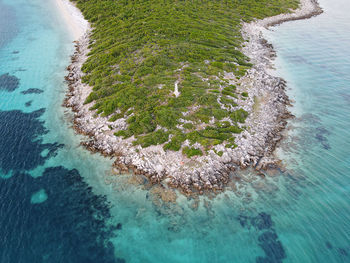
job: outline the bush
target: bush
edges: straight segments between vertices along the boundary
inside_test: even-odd
[[[186,137],[184,135],[180,134],[178,134],[173,137],[170,142],[164,145],[163,149],[166,150],[179,151],[183,142],[185,141]]]
[[[199,149],[187,147],[184,147],[182,151],[182,153],[186,155],[189,159],[190,158],[194,156],[202,156],[203,154],[203,152]]]
[[[185,123],[184,125],[183,123],[183,128],[188,129],[189,130],[194,128],[194,125],[191,123]]]
[[[248,111],[247,113],[246,111],[242,109],[239,109],[235,111],[231,113],[230,112],[230,117],[232,121],[237,122],[244,123],[244,122],[248,115]]]
[[[155,113],[157,123],[162,126],[168,128],[174,128],[178,123],[177,119],[178,120],[180,112],[179,112],[172,108],[166,107],[163,106],[158,108]]]
[[[135,145],[140,144],[143,148],[148,147],[152,145],[156,145],[166,143],[164,142],[168,141],[169,135],[169,133],[162,130],[158,130],[156,131],[148,134],[144,136],[140,136],[132,143]]]

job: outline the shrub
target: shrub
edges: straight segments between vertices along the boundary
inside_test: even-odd
[[[143,148],[148,147],[152,145],[162,144],[166,142],[167,141],[169,137],[169,133],[162,130],[158,130],[156,131],[148,134],[144,136],[140,136],[132,143],[135,145],[140,144]]]
[[[190,158],[194,156],[202,156],[203,154],[202,150],[194,148],[186,147],[184,147],[182,151],[182,153],[186,155],[189,159]]]
[[[194,128],[194,125],[191,123],[185,123],[184,125],[183,123],[183,128],[188,129],[189,130]]]
[[[185,141],[186,137],[184,135],[180,134],[178,134],[173,137],[170,142],[164,145],[163,149],[166,150],[179,151],[183,142]]]
[[[163,106],[158,108],[155,113],[157,123],[158,123],[162,126],[168,128],[173,128],[177,125],[178,121],[177,120],[179,117],[180,112],[179,112],[172,108]]]
[[[230,112],[230,117],[232,121],[237,122],[244,123],[244,122],[248,115],[248,111],[247,113],[246,111],[242,109],[239,109],[235,111],[231,113]]]

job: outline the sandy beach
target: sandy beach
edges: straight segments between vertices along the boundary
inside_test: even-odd
[[[68,31],[70,32],[75,40],[77,40],[83,36],[84,34],[89,28],[90,27],[88,21],[85,20],[82,14],[78,8],[71,2],[68,0],[54,0],[54,2],[62,16],[63,19],[67,26]]]
[[[299,8],[292,13],[280,15],[243,24],[242,36],[249,41],[241,51],[250,58],[254,65],[240,81],[240,93],[249,89],[249,97],[239,102],[243,109],[250,113],[245,124],[248,128],[236,137],[237,148],[233,149],[226,148],[222,145],[215,146],[215,150],[223,152],[222,156],[217,155],[212,149],[207,156],[188,158],[180,152],[164,151],[161,145],[144,148],[132,144],[133,137],[126,139],[114,136],[115,131],[125,128],[125,121],[121,119],[115,122],[109,122],[107,117],[94,117],[95,111],[88,110],[93,104],[83,104],[92,88],[82,83],[81,78],[83,74],[81,67],[87,58],[89,38],[88,34],[84,34],[82,17],[74,6],[62,0],[55,0],[60,4],[68,25],[76,23],[74,33],[78,36],[82,36],[76,46],[76,51],[72,57],[72,64],[68,67],[69,73],[66,78],[69,88],[65,102],[65,106],[72,108],[75,113],[74,118],[74,126],[75,130],[91,138],[81,143],[93,152],[100,152],[105,155],[115,157],[115,173],[126,173],[131,171],[136,174],[142,174],[148,177],[151,182],[181,189],[185,193],[197,192],[201,194],[207,190],[221,190],[239,169],[250,167],[260,170],[277,166],[280,162],[273,154],[275,149],[282,137],[281,133],[287,125],[287,119],[291,117],[287,108],[290,103],[285,91],[286,85],[284,80],[269,74],[269,69],[273,68],[273,62],[275,55],[273,48],[263,37],[263,30],[268,27],[285,21],[308,18],[321,13],[322,11],[315,0],[302,0]],[[235,84],[234,77],[231,73],[227,73],[226,78],[231,84]]]

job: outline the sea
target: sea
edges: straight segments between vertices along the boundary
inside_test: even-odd
[[[162,263],[251,262],[262,263],[297,262],[314,263],[350,262],[350,9],[350,2],[346,0],[318,0],[325,13],[310,19],[284,23],[268,30],[263,34],[278,52],[273,73],[287,80],[289,98],[293,101],[290,110],[295,117],[289,120],[284,139],[275,153],[283,160],[282,169],[259,176],[251,171],[237,173],[226,191],[216,196],[203,196],[199,198],[188,198],[179,194],[176,203],[163,201],[156,194],[159,188],[150,188],[130,175],[114,175],[111,167],[113,160],[89,152],[79,144],[83,138],[72,130],[72,113],[62,105],[67,87],[64,78],[74,47],[74,40],[53,0],[0,0],[0,263],[39,263],[43,262],[64,263],[112,262],[117,263]]]

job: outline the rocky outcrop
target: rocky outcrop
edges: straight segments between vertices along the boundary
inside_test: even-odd
[[[273,67],[273,60],[275,53],[272,47],[262,36],[262,28],[285,21],[297,19],[296,13],[302,18],[318,14],[320,10],[313,0],[302,0],[301,8],[291,14],[278,16],[243,25],[242,32],[244,38],[248,41],[242,49],[243,53],[249,57],[254,65],[241,80],[237,80],[232,73],[226,73],[225,78],[232,84],[239,84],[238,92],[248,91],[249,96],[240,101],[240,107],[250,113],[245,123],[245,130],[237,136],[235,142],[238,146],[233,149],[224,147],[224,145],[217,145],[207,155],[188,158],[180,152],[164,151],[161,145],[144,148],[132,144],[133,138],[123,139],[114,135],[116,131],[125,128],[126,124],[125,120],[121,119],[115,122],[109,122],[108,118],[97,116],[95,111],[88,109],[93,105],[84,103],[92,88],[82,82],[82,65],[87,58],[89,39],[89,31],[76,43],[76,50],[72,57],[72,63],[67,69],[69,73],[66,78],[69,88],[64,105],[71,108],[74,112],[74,127],[77,132],[88,135],[89,139],[82,142],[85,147],[94,152],[100,152],[105,155],[115,157],[114,167],[121,173],[131,172],[146,175],[152,183],[157,183],[179,188],[186,193],[197,192],[201,194],[205,191],[220,191],[229,180],[232,172],[251,166],[258,170],[264,169],[278,165],[279,161],[273,155],[275,147],[282,138],[281,132],[287,124],[287,119],[291,117],[287,107],[290,103],[285,92],[286,84],[283,79],[268,74],[268,70]],[[222,152],[221,156],[214,152]]]

